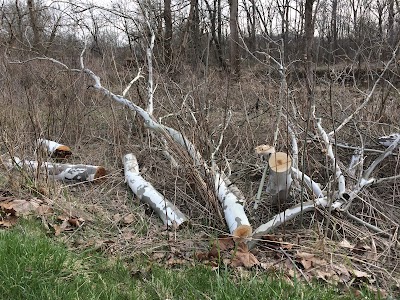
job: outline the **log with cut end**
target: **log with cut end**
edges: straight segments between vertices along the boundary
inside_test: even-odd
[[[133,192],[141,201],[147,203],[159,216],[165,225],[172,226],[179,226],[187,222],[187,218],[174,204],[167,200],[148,182],[139,174],[139,168],[136,157],[132,154],[127,154],[123,157],[124,171],[126,181]]]
[[[291,185],[292,180],[291,175],[291,159],[288,154],[281,152],[276,152],[271,155],[268,162],[270,170],[269,178],[266,190],[267,193],[272,196],[273,204],[275,204],[279,201],[286,201],[289,194],[289,190]]]
[[[41,171],[46,172],[48,176],[56,180],[66,181],[70,181],[89,182],[97,180],[106,175],[106,171],[104,167],[100,166],[86,165],[80,164],[76,165],[70,164],[53,163],[47,162],[40,163],[36,161],[24,160],[14,157],[14,159],[9,159],[5,164],[12,168],[13,167],[17,166],[22,168],[26,168],[31,171],[35,171],[35,173],[38,168]]]
[[[241,194],[236,193],[228,187],[227,182],[229,182],[223,173],[219,173],[215,172],[214,176],[215,182],[215,190],[224,212],[224,216],[230,232],[235,238],[246,238],[251,236],[252,232],[252,228],[244,211],[244,198],[242,198]]]
[[[36,142],[37,148],[39,150],[41,150],[51,157],[54,158],[61,159],[65,159],[69,158],[72,154],[70,147],[57,143],[57,142],[46,139],[39,138]]]

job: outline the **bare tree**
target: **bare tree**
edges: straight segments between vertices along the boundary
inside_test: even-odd
[[[171,63],[172,59],[172,46],[171,48],[173,35],[172,21],[171,4],[171,0],[164,0],[164,18],[165,26],[164,41],[165,61],[165,62],[168,67]]]
[[[240,56],[239,39],[238,16],[238,0],[229,0],[230,10],[230,55],[231,73],[235,79],[240,76]]]
[[[27,0],[27,5],[29,13],[29,19],[33,34],[33,45],[32,43],[33,48],[39,50],[41,47],[42,49],[41,44],[40,31],[38,21],[38,12],[35,4],[33,0]]]

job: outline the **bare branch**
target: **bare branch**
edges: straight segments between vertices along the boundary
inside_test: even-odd
[[[331,143],[327,134],[321,125],[321,119],[316,118],[318,130],[323,139],[325,143],[326,148],[328,157],[331,159],[332,164],[334,168],[335,176],[338,181],[338,186],[339,196],[341,197],[342,195],[345,191],[346,186],[345,185],[345,179],[343,174],[338,164],[334,154],[333,151],[332,143]]]
[[[137,74],[137,75],[132,79],[124,90],[122,94],[122,97],[126,97],[125,96],[129,90],[132,86],[134,82],[135,82],[141,78],[144,78],[141,74],[142,69],[140,67]]]

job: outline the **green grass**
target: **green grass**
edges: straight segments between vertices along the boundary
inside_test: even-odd
[[[140,299],[294,299],[354,299],[351,295],[340,295],[334,288],[316,284],[311,287],[300,283],[289,284],[274,275],[260,274],[253,272],[242,272],[241,276],[229,270],[222,268],[216,271],[202,265],[172,269],[165,269],[146,260],[131,262],[139,271],[134,274],[128,271],[127,266],[117,259],[103,256],[93,251],[88,251],[77,253],[67,249],[64,245],[51,239],[32,221],[24,221],[12,229],[0,231],[0,299]],[[366,295],[363,299],[375,299],[374,297]]]

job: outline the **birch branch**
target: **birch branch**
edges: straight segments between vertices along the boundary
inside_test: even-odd
[[[174,204],[167,200],[147,181],[139,174],[139,166],[136,158],[132,153],[124,155],[123,159],[125,180],[136,196],[143,202],[148,204],[159,216],[165,225],[178,227],[188,221],[186,217]]]
[[[315,201],[309,201],[298,204],[276,215],[268,222],[258,227],[254,232],[252,236],[252,240],[248,243],[249,249],[253,248],[261,237],[265,235],[284,223],[289,221],[293,219],[302,213],[312,211],[317,207],[324,207],[328,206],[328,202],[326,198],[319,198]]]
[[[334,169],[336,179],[338,180],[338,188],[339,196],[341,197],[345,191],[346,188],[345,183],[345,178],[338,164],[334,154],[332,145],[326,132],[321,125],[321,119],[319,118],[315,118],[317,122],[317,127],[320,134],[324,141],[327,152],[327,154],[330,159]]]
[[[309,176],[303,173],[299,170],[296,168],[292,167],[292,172],[300,182],[304,181],[307,185],[307,186],[313,193],[316,198],[320,198],[324,197],[323,193],[319,185],[319,184],[312,180],[311,179]]]
[[[292,166],[297,169],[298,167],[298,145],[296,136],[289,122],[288,127],[288,131],[290,135],[291,139],[292,149]]]
[[[132,79],[124,90],[122,94],[122,97],[126,97],[125,96],[129,90],[132,86],[134,82],[135,82],[141,78],[143,78],[142,74],[141,76],[141,71],[142,71],[140,67],[137,74],[133,79]]]
[[[148,84],[147,88],[148,92],[148,100],[147,111],[151,116],[153,113],[154,108],[153,99],[154,92],[153,85],[153,66],[152,59],[153,51],[155,40],[155,34],[153,29],[150,24],[149,19],[148,13],[146,10],[145,14],[145,18],[147,26],[151,36],[150,37],[150,41],[146,51],[147,60],[148,68]]]
[[[367,170],[364,172],[363,177],[364,180],[368,180],[369,179],[371,174],[378,165],[379,164],[388,156],[392,154],[392,153],[397,147],[400,142],[400,133],[393,141],[389,147],[378,157],[377,157]]]

